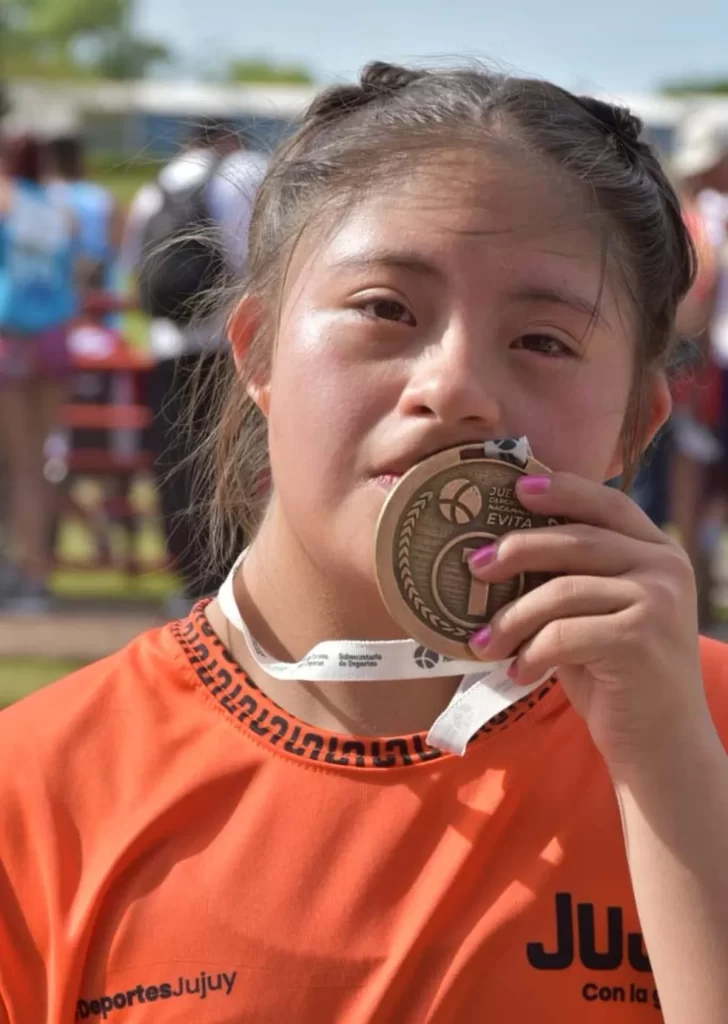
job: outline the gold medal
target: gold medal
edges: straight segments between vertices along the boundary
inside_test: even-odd
[[[523,468],[510,462],[486,456],[483,445],[471,444],[451,448],[425,459],[406,473],[388,496],[378,522],[376,540],[376,569],[380,592],[391,615],[413,639],[444,655],[477,660],[467,644],[472,634],[488,622],[500,608],[549,578],[541,574],[522,574],[513,580],[489,584],[475,580],[468,567],[469,555],[511,531],[559,524],[563,520],[535,515],[522,505],[514,492],[517,480],[523,475],[548,473],[548,469],[530,457]]]

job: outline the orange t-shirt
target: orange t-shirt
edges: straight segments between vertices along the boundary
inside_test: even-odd
[[[216,639],[200,605],[189,619],[143,635],[122,651],[23,701],[0,715],[0,1020],[18,1024],[62,1024],[78,1020],[160,1024],[193,1021],[197,1024],[485,1024],[648,1024],[662,1019],[633,899],[615,798],[602,759],[558,686],[550,682],[487,724],[462,759],[428,748],[422,735],[377,740],[339,736],[308,727],[274,705],[245,676]],[[719,721],[728,723],[727,648],[704,640],[703,665],[713,711]]]

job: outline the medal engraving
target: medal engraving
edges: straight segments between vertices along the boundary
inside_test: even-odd
[[[545,468],[532,459],[524,469],[499,459],[487,458],[482,446],[468,445],[440,452],[414,467],[402,478],[387,499],[378,524],[376,546],[377,575],[381,593],[392,616],[406,629],[410,636],[442,654],[475,659],[468,645],[471,635],[489,621],[499,609],[545,580],[544,574],[523,574],[512,580],[490,584],[473,579],[468,563],[469,555],[511,531],[558,524],[560,520],[535,515],[522,506],[515,493],[517,478],[528,473],[543,473]]]

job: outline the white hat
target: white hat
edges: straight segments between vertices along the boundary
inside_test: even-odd
[[[675,148],[671,161],[673,171],[679,178],[686,178],[707,172],[716,166],[724,157],[728,157],[728,124],[719,124],[712,120],[696,116],[691,118],[678,127]]]

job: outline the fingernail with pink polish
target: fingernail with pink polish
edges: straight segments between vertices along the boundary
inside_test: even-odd
[[[493,563],[497,556],[497,544],[490,544],[475,551],[469,558],[469,564],[472,570],[482,569]]]
[[[490,627],[486,626],[474,634],[471,639],[471,645],[476,649],[484,649],[490,642],[492,631]]]
[[[517,488],[526,494],[536,495],[545,493],[551,485],[551,477],[535,475],[533,476],[526,476],[520,479],[517,483]]]
[[[507,670],[507,674],[510,679],[516,681],[518,676],[519,669],[518,668],[518,661],[514,660],[508,668]]]

